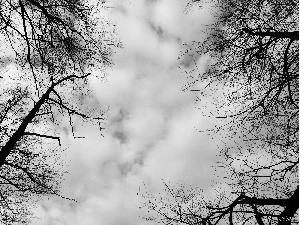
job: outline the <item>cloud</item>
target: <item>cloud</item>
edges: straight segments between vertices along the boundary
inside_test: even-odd
[[[181,62],[177,57],[183,50],[183,44],[196,39],[201,41],[203,24],[208,22],[204,14],[199,15],[196,11],[192,13],[184,13],[186,3],[179,0],[146,1],[114,1],[115,7],[111,12],[110,17],[117,22],[117,30],[125,47],[118,50],[113,58],[115,65],[110,72],[105,83],[95,78],[102,75],[95,70],[94,75],[89,81],[95,97],[102,108],[109,108],[103,138],[97,127],[83,127],[78,130],[78,135],[84,135],[86,139],[64,140],[70,144],[67,154],[71,161],[69,172],[63,185],[63,195],[74,198],[79,202],[71,202],[57,197],[41,200],[37,213],[44,219],[39,220],[36,224],[111,225],[120,224],[125,225],[144,224],[137,206],[141,200],[137,193],[143,182],[155,188],[161,186],[161,179],[208,188],[212,170],[209,166],[214,162],[216,143],[212,142],[205,136],[198,133],[195,127],[206,127],[209,123],[203,119],[199,110],[195,108],[194,95],[190,92],[184,92],[180,89],[187,78],[179,67]],[[198,63],[202,67],[205,63]]]

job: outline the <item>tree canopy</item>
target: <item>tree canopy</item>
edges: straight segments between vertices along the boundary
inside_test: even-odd
[[[13,1],[3,0],[0,7],[0,33],[2,44],[7,53],[0,56],[1,67],[0,122],[0,181],[0,221],[4,224],[15,224],[28,223],[31,214],[32,204],[38,196],[53,194],[60,196],[59,191],[59,186],[65,172],[61,163],[59,149],[61,145],[59,125],[64,120],[68,121],[70,133],[75,137],[73,120],[98,124],[105,119],[103,111],[96,107],[88,109],[84,105],[85,98],[91,97],[88,87],[88,78],[95,69],[101,72],[111,64],[112,47],[118,43],[113,40],[113,25],[101,18],[101,12],[106,9],[103,2],[93,4],[88,1],[74,0],[67,0],[59,1],[19,0]]]
[[[206,56],[208,60],[206,71],[202,73],[196,69],[191,72],[199,74],[190,79],[185,89],[196,92],[199,110],[208,105],[216,119],[226,121],[222,125],[213,130],[216,136],[224,141],[225,145],[221,147],[221,158],[216,168],[223,171],[225,175],[223,182],[229,184],[234,192],[229,197],[225,195],[218,195],[215,200],[207,201],[200,197],[201,193],[194,190],[184,191],[182,187],[174,188],[170,185],[166,185],[166,192],[173,197],[173,201],[166,201],[158,197],[146,195],[146,200],[151,199],[144,205],[149,209],[158,213],[156,219],[166,224],[220,224],[224,222],[230,224],[241,223],[246,224],[250,223],[267,224],[288,224],[297,223],[296,215],[299,205],[298,201],[299,195],[298,175],[299,131],[299,42],[298,19],[298,1],[272,0],[244,1],[221,0],[215,2],[216,11],[215,15],[216,23],[212,24],[206,31],[207,37],[204,42],[195,40],[182,55],[189,54],[194,57]],[[205,102],[205,96],[213,96],[213,102]],[[188,6],[197,4],[201,7],[203,1],[194,1]],[[202,84],[206,84],[203,89],[196,88]],[[232,139],[236,144],[229,144]],[[216,96],[215,91],[222,94]]]

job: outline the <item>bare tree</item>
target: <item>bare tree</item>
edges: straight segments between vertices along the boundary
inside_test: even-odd
[[[210,61],[206,72],[198,76],[191,84],[190,89],[200,93],[204,95],[207,90],[211,92],[224,87],[223,96],[218,96],[213,103],[217,109],[216,117],[227,121],[226,125],[215,130],[216,133],[221,132],[228,140],[239,139],[243,142],[233,146],[223,147],[221,154],[225,158],[224,162],[229,170],[227,182],[232,184],[238,191],[262,197],[271,191],[280,198],[290,196],[298,186],[297,169],[298,171],[299,133],[299,95],[298,85],[299,79],[299,49],[298,42],[299,38],[297,9],[298,1],[253,1],[217,1],[216,6],[219,10],[216,14],[217,22],[210,28],[208,37],[205,43],[195,43],[196,53],[210,55]],[[198,82],[205,82],[209,84],[202,90],[196,90],[191,86]],[[266,180],[263,184],[259,181],[263,176]],[[235,168],[237,164],[239,168]]]
[[[221,224],[225,222],[232,224],[238,223],[275,224],[287,224],[296,223],[299,193],[298,177],[299,129],[299,90],[298,86],[299,78],[299,60],[298,1],[272,0],[243,1],[221,0],[214,3],[217,10],[215,16],[217,22],[207,29],[207,39],[203,42],[195,42],[188,46],[187,51],[183,52],[183,57],[189,56],[195,58],[205,55],[209,58],[207,68],[204,73],[198,73],[196,65],[193,73],[197,72],[199,76],[190,76],[190,80],[184,89],[196,92],[200,111],[208,103],[216,109],[211,112],[216,118],[225,121],[222,125],[212,130],[203,132],[212,132],[224,142],[221,151],[221,159],[216,168],[222,171],[225,176],[225,181],[237,195],[223,196],[217,197],[214,202],[195,199],[193,191],[183,192],[181,188],[171,188],[167,184],[167,192],[174,197],[172,201],[166,202],[158,197],[148,196],[146,205],[149,209],[158,213],[161,222],[168,224]],[[217,91],[223,95],[215,97],[211,103],[204,102],[207,95],[212,95]],[[201,8],[202,1],[192,1],[192,5],[198,4]],[[204,83],[204,89],[195,88]]]
[[[107,21],[98,19],[101,10],[105,10],[104,2],[100,2],[95,5],[79,0],[48,1],[32,0],[18,0],[14,1],[2,0],[0,10],[0,35],[9,52],[13,52],[8,61],[15,64],[18,70],[1,74],[2,83],[0,105],[0,181],[0,221],[4,224],[15,224],[28,223],[31,213],[31,204],[38,196],[53,194],[60,196],[59,191],[59,185],[65,171],[59,161],[59,151],[52,145],[55,141],[57,146],[61,146],[59,132],[55,128],[61,121],[64,116],[68,122],[72,133],[75,138],[73,119],[99,124],[104,120],[104,112],[98,109],[89,110],[82,106],[83,102],[79,100],[90,96],[88,89],[87,79],[95,69],[103,73],[105,67],[111,64],[109,58],[112,52],[111,46],[118,44],[113,41],[113,30],[108,30],[112,27]]]
[[[211,199],[205,198],[201,189],[195,188],[186,188],[183,184],[176,187],[164,182],[164,192],[156,195],[152,193],[145,185],[145,189],[141,190],[141,194],[144,200],[140,208],[148,209],[148,214],[143,218],[147,221],[171,225],[176,224],[186,224],[190,225],[207,224],[235,224],[239,223],[246,224],[257,224],[261,225],[266,224],[294,224],[298,223],[296,214],[299,197],[299,192],[298,188],[289,198],[258,198],[250,196],[242,192],[236,196],[226,194],[226,191],[216,190],[216,198]]]
[[[193,53],[196,49],[196,54],[210,56],[210,61],[206,72],[190,82],[189,90],[204,92],[210,88],[228,88],[228,92],[224,92],[224,98],[215,99],[216,107],[227,107],[227,111],[217,117],[241,118],[247,125],[247,130],[250,125],[258,131],[263,128],[270,129],[279,126],[281,130],[266,140],[283,145],[291,145],[298,128],[298,72],[299,54],[298,41],[299,37],[298,30],[297,1],[255,1],[250,3],[245,1],[219,1],[216,5],[219,10],[216,15],[217,21],[208,31],[209,35],[204,44],[196,42],[190,47]],[[192,87],[196,82],[208,82],[207,87],[203,90],[197,90]],[[260,136],[265,134],[270,132],[261,132]],[[219,83],[221,86],[212,86]]]

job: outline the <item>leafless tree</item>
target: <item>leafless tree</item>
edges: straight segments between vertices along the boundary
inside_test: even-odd
[[[147,201],[146,206],[160,215],[161,221],[167,224],[221,224],[225,222],[232,224],[238,223],[246,224],[250,223],[267,224],[290,224],[296,221],[298,207],[299,189],[298,169],[299,161],[298,157],[299,149],[299,91],[298,87],[299,77],[299,56],[298,1],[272,0],[243,1],[221,0],[214,3],[217,9],[215,13],[216,22],[206,30],[207,40],[186,45],[188,49],[183,52],[182,57],[196,58],[204,55],[209,58],[206,71],[195,76],[189,76],[189,80],[184,90],[194,91],[197,95],[197,100],[200,110],[208,104],[216,109],[211,112],[215,117],[224,121],[219,127],[203,132],[213,132],[216,138],[220,138],[224,143],[221,150],[221,159],[216,168],[222,171],[225,176],[225,181],[237,194],[229,197],[219,196],[212,205],[203,200],[191,205],[189,201],[196,202],[192,197],[187,203],[180,200],[193,195],[193,191],[177,196],[177,191],[168,187],[167,191],[177,199],[170,202],[159,201],[159,197],[146,197]],[[198,4],[201,8],[203,1],[192,1],[189,6]],[[212,95],[213,101],[205,103],[205,96]],[[192,73],[198,72],[197,63]],[[203,89],[196,88],[202,84],[206,84]],[[217,91],[223,95],[214,96]]]
[[[298,130],[298,72],[299,54],[298,41],[299,37],[298,30],[297,1],[257,1],[251,2],[226,0],[217,2],[215,6],[219,9],[216,15],[217,21],[208,31],[208,37],[204,43],[195,42],[190,48],[199,55],[208,55],[210,60],[207,70],[191,81],[188,86],[189,90],[203,93],[210,88],[213,90],[223,88],[229,90],[223,92],[225,98],[214,99],[218,109],[218,117],[240,119],[244,122],[242,126],[247,127],[251,126],[256,131],[256,135],[262,135],[266,141],[283,145],[292,145]],[[193,89],[193,85],[198,82],[207,82],[207,87],[202,90]],[[270,132],[259,132],[262,128],[272,130],[274,135],[266,137]],[[275,127],[280,128],[274,132]],[[223,109],[227,107],[227,112]],[[223,115],[219,114],[223,110]]]
[[[206,82],[207,86],[201,90],[189,89],[204,94],[207,90],[211,92],[224,87],[223,97],[218,96],[213,102],[217,109],[216,117],[229,121],[224,125],[215,130],[225,137],[225,146],[221,152],[229,169],[228,181],[233,180],[241,185],[239,190],[251,194],[262,197],[267,192],[271,190],[281,197],[291,195],[297,187],[298,181],[299,123],[299,92],[298,88],[299,76],[299,49],[298,42],[299,38],[298,25],[298,2],[279,0],[274,1],[260,0],[254,2],[223,0],[216,3],[218,10],[216,14],[217,22],[210,28],[208,37],[205,43],[195,43],[194,47],[199,55],[206,54],[211,58],[207,70],[204,74],[200,74],[191,84]],[[239,139],[242,143],[227,147],[226,140]],[[259,181],[260,177],[269,178],[263,185]],[[238,170],[234,165],[239,165]],[[265,159],[260,161],[259,157]]]
[[[261,225],[266,224],[294,224],[298,223],[296,214],[299,197],[299,192],[298,188],[289,198],[258,198],[241,193],[236,196],[225,194],[226,191],[216,190],[216,198],[210,199],[206,199],[201,189],[195,188],[187,188],[183,185],[172,186],[164,181],[164,192],[156,195],[149,190],[146,185],[140,192],[144,200],[140,208],[148,210],[148,214],[143,217],[146,221],[171,225],[180,224],[196,225],[201,224],[235,224],[239,223],[246,224],[257,224]]]
[[[8,59],[4,58],[7,62],[16,65],[17,70],[7,71],[0,75],[2,82],[0,104],[0,186],[0,221],[4,224],[19,224],[28,223],[31,212],[32,203],[38,196],[53,194],[60,196],[59,191],[59,185],[65,171],[59,161],[60,152],[53,145],[53,141],[57,146],[61,146],[59,132],[55,127],[59,125],[64,118],[68,121],[71,132],[75,138],[73,119],[100,124],[104,119],[104,113],[100,108],[88,110],[82,104],[89,95],[87,80],[93,70],[104,72],[105,67],[111,65],[110,56],[112,52],[111,46],[118,44],[113,39],[113,26],[106,21],[99,19],[101,10],[105,10],[104,2],[100,2],[95,5],[79,0],[65,0],[61,1],[51,0],[44,1],[36,0],[2,0],[0,8],[0,32],[2,43],[11,54]]]

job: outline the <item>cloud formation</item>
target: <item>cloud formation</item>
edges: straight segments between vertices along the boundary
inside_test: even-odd
[[[167,0],[155,1],[143,0],[134,2],[126,1],[114,1],[115,8],[110,11],[109,17],[117,21],[117,30],[120,35],[124,48],[118,50],[113,59],[115,65],[104,83],[94,77],[90,79],[90,85],[101,107],[109,109],[103,138],[96,127],[88,127],[82,128],[77,132],[82,132],[87,138],[83,139],[69,140],[69,146],[68,156],[71,160],[69,172],[64,183],[63,195],[74,198],[78,201],[72,202],[56,197],[41,202],[36,214],[43,218],[35,224],[42,225],[50,224],[95,225],[127,225],[146,224],[139,216],[141,212],[137,207],[142,199],[136,194],[143,182],[154,189],[158,189],[162,179],[175,183],[182,183],[209,189],[212,170],[210,166],[214,161],[216,143],[196,131],[195,127],[206,127],[209,122],[202,119],[200,111],[195,108],[194,94],[181,91],[182,84],[186,82],[186,78],[179,66],[183,61],[177,59],[185,44],[195,40],[200,40],[204,37],[201,32],[212,19],[205,9],[195,9],[188,13],[184,13],[186,2],[179,0]],[[204,67],[204,63],[199,62],[200,67]]]

